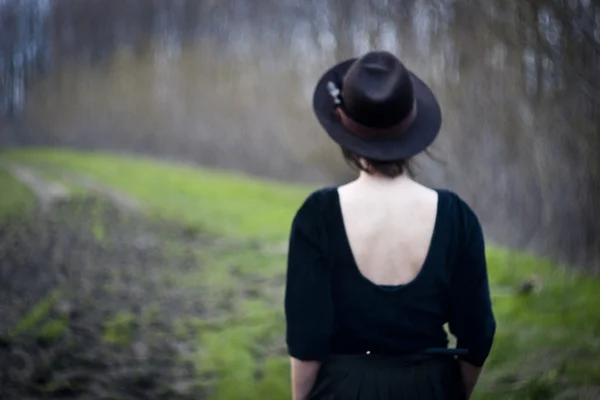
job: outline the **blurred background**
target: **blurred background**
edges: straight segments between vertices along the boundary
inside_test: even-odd
[[[16,145],[48,145],[142,153],[289,180],[336,182],[350,177],[338,151],[318,127],[309,104],[313,86],[320,73],[332,63],[378,47],[395,52],[433,87],[444,109],[443,133],[432,150],[444,164],[424,160],[420,177],[429,184],[452,187],[472,202],[495,241],[552,255],[585,268],[598,268],[600,253],[600,134],[600,9],[590,0],[549,1],[339,0],[318,1],[104,0],[70,1],[35,0],[2,1],[0,15],[0,107],[2,143]]]
[[[335,62],[378,48],[392,51],[434,88],[444,111],[443,131],[429,153],[417,159],[417,179],[427,184],[456,190],[478,212],[489,242],[508,250],[509,277],[521,265],[517,255],[525,252],[591,276],[600,271],[600,4],[592,0],[13,0],[0,0],[0,147],[8,151],[0,156],[12,177],[48,195],[49,180],[67,186],[63,177],[49,179],[47,165],[60,162],[108,181],[130,171],[130,182],[120,182],[124,190],[147,175],[134,175],[130,163],[109,177],[112,161],[103,166],[91,154],[103,153],[141,156],[185,168],[216,169],[251,179],[304,188],[343,183],[355,176],[313,117],[310,103],[313,87],[323,70]],[[19,242],[23,252],[32,255],[62,220],[73,218],[81,224],[90,214],[82,208],[81,214],[52,213],[51,222],[28,224],[27,230],[2,248],[9,254]],[[81,151],[89,156],[34,154],[20,148],[60,148]],[[167,197],[161,207],[186,208],[214,189],[202,188],[186,204]],[[284,243],[287,224],[297,200],[274,218],[283,224],[276,243]],[[41,287],[22,308],[24,314],[55,284]],[[175,172],[165,174],[160,191],[174,190]],[[543,390],[510,398],[554,398]],[[230,194],[241,199],[255,192],[236,192],[229,182]],[[122,398],[175,398],[188,392],[176,394]],[[6,286],[13,297],[28,285]],[[504,395],[521,387],[511,381],[504,387]],[[564,398],[600,398],[589,392]],[[580,385],[598,387],[595,375]],[[215,391],[217,398],[246,398]],[[4,223],[3,234],[14,231],[15,224]],[[215,210],[210,219],[230,217]],[[151,193],[140,186],[137,198]],[[284,255],[273,261],[282,270]],[[15,385],[14,393],[32,387]],[[99,191],[89,179],[84,186]],[[3,284],[14,278],[6,271]],[[180,241],[180,236],[169,231],[168,236]],[[144,272],[147,261],[137,261]],[[247,222],[254,227],[268,222]],[[8,197],[8,185],[0,196]],[[533,266],[526,271],[541,274]]]

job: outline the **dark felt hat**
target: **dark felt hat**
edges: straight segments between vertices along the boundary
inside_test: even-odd
[[[435,96],[429,87],[412,72],[408,70],[398,58],[386,51],[372,51],[359,58],[353,58],[337,64],[325,72],[317,84],[313,95],[313,106],[317,119],[332,139],[342,147],[364,157],[381,161],[389,161],[409,158],[421,152],[431,145],[441,128],[442,118],[441,110]]]

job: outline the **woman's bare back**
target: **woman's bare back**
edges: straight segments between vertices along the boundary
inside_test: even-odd
[[[417,277],[426,260],[433,234],[437,215],[438,201],[438,193],[406,177],[397,178],[393,181],[367,177],[362,177],[357,180],[341,187],[338,190],[346,234],[358,269],[366,279],[377,285],[400,285],[408,283]]]

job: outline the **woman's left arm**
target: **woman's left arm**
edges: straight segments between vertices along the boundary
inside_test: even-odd
[[[312,389],[315,383],[316,379],[321,363],[318,361],[304,361],[291,357],[291,371],[292,393],[292,400],[306,400]]]
[[[314,195],[308,198],[297,212],[292,224],[289,244],[285,296],[286,340],[291,362],[292,393],[294,400],[305,400],[313,388],[322,361],[330,354],[330,341],[333,331],[333,305],[330,287],[330,270],[326,262],[327,258],[324,244],[325,234],[320,216],[318,200]]]

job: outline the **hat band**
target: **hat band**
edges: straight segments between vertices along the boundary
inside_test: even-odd
[[[372,138],[377,138],[389,136],[397,136],[402,134],[407,131],[414,121],[417,115],[417,103],[415,99],[411,110],[407,117],[406,117],[397,124],[393,126],[384,128],[377,128],[366,126],[357,122],[348,116],[344,111],[342,107],[336,107],[342,125],[353,133],[360,136]]]

